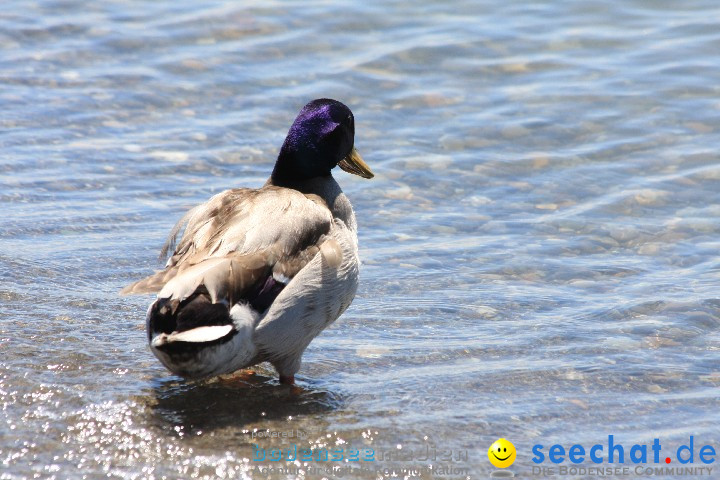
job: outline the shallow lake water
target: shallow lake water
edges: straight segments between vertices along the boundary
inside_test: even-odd
[[[93,1],[4,1],[0,27],[0,478],[487,478],[497,470],[488,462],[487,449],[500,436],[514,442],[518,458],[508,470],[520,478],[547,478],[533,472],[532,445],[607,444],[609,434],[626,446],[662,441],[664,458],[693,436],[697,450],[708,443],[720,451],[720,68],[720,9],[716,1],[647,1],[269,2]],[[339,172],[335,175],[357,210],[362,266],[358,295],[350,309],[308,347],[298,381],[301,391],[278,385],[272,368],[205,382],[186,382],[168,373],[147,349],[143,318],[151,297],[119,297],[121,287],[159,268],[157,254],[167,233],[183,212],[225,188],[263,184],[289,126],[300,107],[317,96],[341,99],[356,113],[356,146],[378,176],[368,181]],[[374,461],[255,462],[261,452],[293,449],[374,451]]]

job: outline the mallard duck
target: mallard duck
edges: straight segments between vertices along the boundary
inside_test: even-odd
[[[372,178],[373,174],[354,147],[354,116],[349,108],[336,100],[317,98],[303,107],[287,134],[270,177],[261,189],[239,188],[224,191],[186,213],[172,230],[162,250],[161,257],[173,250],[164,269],[123,289],[121,293],[159,293],[148,309],[146,322],[149,345],[156,357],[173,373],[190,378],[200,378],[229,373],[264,362],[270,362],[278,372],[281,383],[292,384],[301,364],[301,356],[311,341],[342,314],[352,302],[357,288],[359,264],[356,221],[352,206],[331,173],[335,166],[364,178]],[[184,226],[184,233],[176,244],[176,238]]]

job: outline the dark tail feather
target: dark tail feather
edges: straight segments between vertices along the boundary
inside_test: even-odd
[[[196,293],[183,301],[167,299],[158,299],[151,308],[149,324],[148,335],[163,333],[181,332],[204,326],[232,325],[227,304],[223,303],[215,303],[214,305],[206,293]]]

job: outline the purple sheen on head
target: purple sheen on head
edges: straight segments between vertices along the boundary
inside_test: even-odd
[[[304,106],[290,128],[282,147],[273,174],[274,178],[280,177],[295,180],[327,175],[352,149],[354,144],[354,118],[349,108],[340,102],[330,99],[316,99]]]

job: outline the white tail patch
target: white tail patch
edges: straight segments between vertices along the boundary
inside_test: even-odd
[[[243,334],[243,330],[247,330],[246,334],[250,337],[259,317],[258,313],[253,311],[249,304],[239,303],[233,306],[230,311],[230,316],[233,321],[235,329]]]
[[[155,337],[152,341],[152,347],[158,347],[167,343],[178,342],[200,343],[209,342],[222,338],[231,332],[233,328],[232,325],[223,325],[221,326],[204,326],[181,332],[176,332],[169,334],[161,334]]]

